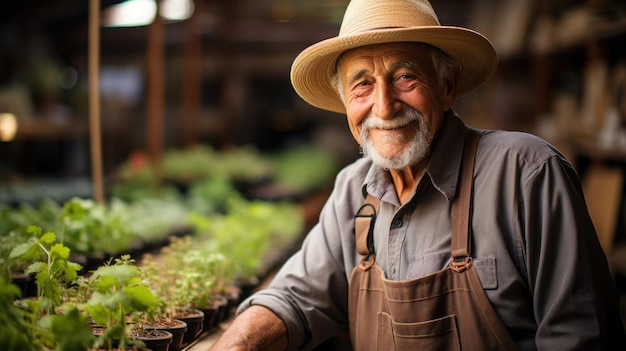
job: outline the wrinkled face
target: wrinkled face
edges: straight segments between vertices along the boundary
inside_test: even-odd
[[[363,47],[344,53],[340,65],[340,87],[343,91],[349,127],[355,139],[380,167],[392,169],[399,169],[416,164],[428,157],[430,145],[442,123],[444,114],[451,106],[453,101],[456,81],[447,79],[442,86],[434,69],[428,46],[414,43],[395,43]]]

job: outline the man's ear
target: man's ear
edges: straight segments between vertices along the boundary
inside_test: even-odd
[[[443,95],[442,103],[443,111],[445,112],[449,110],[452,106],[456,98],[456,92],[458,81],[460,74],[460,69],[461,68],[457,67],[453,69],[444,82],[442,89],[442,97]]]

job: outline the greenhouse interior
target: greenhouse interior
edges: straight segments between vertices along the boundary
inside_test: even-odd
[[[170,340],[169,350],[206,351],[233,321],[238,303],[268,284],[278,269],[298,249],[316,223],[340,170],[363,156],[350,131],[345,115],[313,107],[295,93],[289,74],[294,59],[304,48],[337,35],[349,0],[4,0],[0,6],[0,186],[1,338],[12,341],[8,350],[79,350],[62,346],[72,342],[106,350],[108,339],[134,350],[134,328],[154,328],[158,319],[186,319],[186,331]],[[626,4],[617,0],[430,0],[442,24],[475,29],[491,41],[498,55],[498,67],[491,79],[453,104],[465,123],[476,128],[527,132],[541,137],[563,153],[579,175],[588,211],[620,293],[626,297],[626,26]],[[201,311],[201,322],[186,312]],[[626,301],[623,297],[622,315],[626,321]],[[113,299],[125,299],[127,306],[116,304]]]

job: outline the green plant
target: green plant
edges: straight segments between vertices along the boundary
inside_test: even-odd
[[[272,159],[275,165],[275,173],[273,182],[281,188],[290,189],[299,193],[304,194],[331,185],[335,175],[340,168],[336,155],[331,152],[309,144],[300,144],[283,150],[272,155]]]
[[[210,307],[214,296],[223,288],[226,275],[227,261],[225,255],[198,246],[202,244],[193,241],[192,237],[187,236],[180,238],[173,238],[168,246],[162,248],[157,258],[150,254],[144,255],[142,262],[149,284],[163,301],[159,311],[149,319],[165,319],[172,320],[183,315],[190,309]]]
[[[32,299],[20,300],[19,289],[0,276],[0,326],[0,338],[4,350],[11,351],[39,351],[44,350],[67,351],[83,351],[92,345],[94,338],[85,316],[81,315],[75,306],[63,306],[61,313],[51,314],[44,314],[40,299]]]
[[[272,250],[284,250],[301,233],[304,223],[302,215],[297,205],[289,202],[241,201],[231,207],[228,213],[224,215],[205,216],[197,213],[190,214],[189,220],[196,230],[198,239],[209,240],[215,252],[226,253],[229,264],[233,266],[234,271],[232,275],[237,279],[245,281],[255,278],[261,271]]]
[[[4,235],[0,235],[0,276],[4,277],[5,279],[10,280],[13,274],[18,274],[23,272],[27,266],[27,263],[17,258],[11,258],[10,254],[14,247],[27,241],[30,237],[22,233],[22,231],[13,230]]]
[[[16,285],[12,284],[4,277],[0,275],[0,325],[3,325],[0,329],[0,340],[2,340],[3,348],[8,351],[40,351],[41,347],[35,343],[33,336],[34,331],[31,325],[25,317],[25,311],[18,309],[13,302],[20,297],[20,290]]]
[[[182,261],[184,272],[181,278],[183,282],[180,286],[187,287],[189,294],[189,300],[191,305],[195,308],[204,308],[211,307],[215,295],[221,294],[224,287],[227,262],[226,257],[222,253],[201,249],[194,249],[187,252]]]
[[[165,239],[175,230],[188,226],[186,222],[187,210],[180,195],[172,195],[165,198],[146,198],[130,203],[126,203],[118,199],[113,198],[110,202],[109,211],[110,215],[119,218],[132,237],[131,244],[135,245],[156,242],[161,242]]]
[[[80,313],[78,309],[74,306],[66,306],[65,310],[61,314],[45,315],[40,319],[39,324],[43,329],[48,331],[52,345],[54,345],[54,350],[61,351],[83,351],[93,345],[95,338],[86,316]]]
[[[83,306],[96,325],[104,326],[103,334],[99,335],[95,343],[95,347],[106,347],[112,349],[114,342],[118,342],[120,348],[124,349],[130,345],[137,345],[138,343],[131,335],[132,324],[128,322],[136,321],[139,314],[157,308],[159,300],[144,282],[144,273],[127,254],[115,259],[113,265],[110,261],[94,271],[89,280],[93,290],[89,299]]]
[[[27,242],[15,246],[11,252],[10,259],[22,259],[32,263],[26,268],[25,273],[35,273],[38,296],[41,300],[44,311],[48,314],[54,314],[56,307],[60,306],[64,298],[64,294],[67,290],[68,285],[77,279],[78,273],[83,267],[79,264],[69,261],[70,249],[62,244],[56,242],[56,234],[53,232],[46,232],[42,234],[42,228],[33,225],[27,227],[27,231],[31,236]]]
[[[9,280],[13,274],[21,274],[29,263],[19,259],[11,259],[10,254],[14,247],[28,241],[32,235],[26,231],[29,225],[33,225],[54,230],[60,229],[59,215],[61,211],[60,206],[55,202],[49,199],[44,199],[36,206],[29,203],[20,204],[19,206],[13,207],[6,204],[0,204],[0,274]]]
[[[191,244],[191,236],[186,236],[181,238],[176,237],[172,238],[170,244],[162,248],[158,257],[148,254],[144,255],[142,267],[146,273],[147,279],[149,284],[163,301],[161,308],[161,313],[165,315],[170,321],[175,319],[176,315],[188,310],[191,306],[191,294],[184,278],[185,273],[180,264]]]
[[[73,198],[64,204],[61,215],[62,229],[60,240],[71,248],[73,252],[85,254],[92,254],[105,253],[111,255],[116,255],[130,248],[132,240],[132,235],[128,228],[127,223],[122,215],[118,213],[112,214],[106,205],[98,203],[91,199]]]
[[[230,207],[234,207],[230,204],[243,200],[243,195],[235,187],[230,179],[224,175],[214,175],[198,181],[192,184],[189,189],[187,199],[188,206],[190,211],[206,215],[217,213],[226,213]]]
[[[268,159],[266,155],[262,154],[257,147],[251,144],[247,144],[236,147],[226,148],[220,151],[217,164],[212,164],[213,168],[218,168],[213,170],[214,174],[227,174],[232,180],[254,183],[271,178],[274,175],[275,167],[272,161]]]
[[[27,202],[23,203],[16,207],[13,207],[6,204],[0,204],[0,236],[12,231],[16,230],[24,233],[25,229],[30,225],[36,225],[57,232],[60,228],[59,215],[61,211],[61,206],[56,202],[48,198],[40,200],[38,204],[32,204]]]
[[[160,241],[167,237],[173,229],[177,229],[186,226],[186,209],[179,195],[172,194],[162,198],[147,198],[130,203],[124,201],[118,198],[112,198],[108,204],[100,204],[90,199],[73,198],[65,203],[62,211],[61,218],[63,229],[61,240],[71,247],[73,252],[96,256],[104,254],[110,256],[114,256],[147,243]]]

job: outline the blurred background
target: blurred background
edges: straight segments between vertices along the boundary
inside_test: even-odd
[[[120,167],[138,154],[154,164],[170,150],[188,150],[201,145],[220,151],[247,145],[262,153],[279,151],[305,144],[331,152],[342,166],[358,157],[358,148],[348,132],[344,116],[315,109],[298,98],[289,82],[290,63],[302,49],[320,40],[336,35],[348,0],[104,0],[23,0],[1,2],[0,14],[0,201],[15,204],[48,196],[68,197],[92,195],[92,158],[100,157],[104,179],[109,181],[119,175]],[[455,107],[467,123],[477,127],[527,131],[543,137],[560,149],[579,170],[592,214],[604,247],[612,251],[625,236],[624,171],[626,160],[626,4],[617,0],[431,0],[442,24],[465,26],[481,32],[492,41],[500,56],[499,68],[494,78],[476,91],[458,100]],[[89,4],[98,4],[97,75],[90,76],[89,60],[94,54],[89,28]],[[88,86],[97,76],[100,150],[96,156],[92,153],[93,125],[90,121],[90,107],[96,103]],[[65,192],[54,192],[65,185]]]

